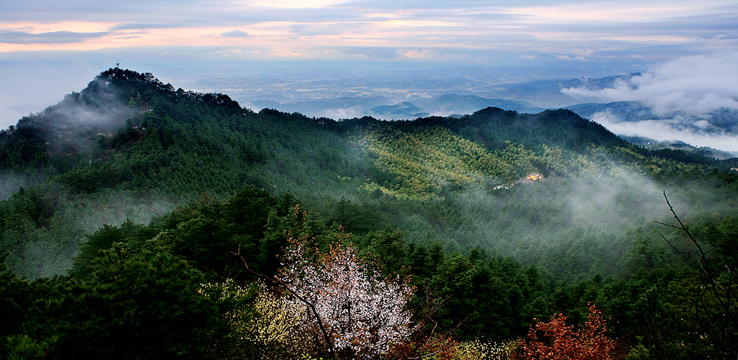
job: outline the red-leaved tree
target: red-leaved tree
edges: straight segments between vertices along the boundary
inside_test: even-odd
[[[615,342],[606,336],[607,328],[601,313],[590,303],[588,319],[582,328],[576,331],[573,326],[569,326],[565,324],[566,317],[562,314],[557,314],[553,316],[550,322],[546,323],[535,320],[535,324],[531,325],[527,338],[519,343],[525,360],[612,360],[611,355],[615,347]],[[538,335],[542,334],[541,340]]]

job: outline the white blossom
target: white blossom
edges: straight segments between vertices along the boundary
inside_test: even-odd
[[[285,264],[278,277],[295,295],[285,301],[303,302],[310,314],[304,316],[301,325],[304,331],[314,332],[314,338],[321,342],[320,346],[326,347],[318,321],[317,316],[328,334],[334,350],[338,353],[348,353],[357,358],[373,358],[387,351],[391,345],[408,339],[413,331],[410,312],[405,308],[412,295],[412,289],[405,278],[396,275],[391,278],[382,278],[378,269],[360,259],[352,246],[344,245],[334,245],[328,254],[318,254],[314,261],[306,252],[305,245],[294,241],[293,245],[286,249]],[[306,303],[312,304],[316,312],[311,311]]]

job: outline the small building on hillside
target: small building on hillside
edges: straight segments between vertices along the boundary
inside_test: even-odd
[[[521,183],[526,184],[534,183],[543,179],[543,175],[539,173],[531,173],[533,174],[529,174],[525,179],[521,180]]]

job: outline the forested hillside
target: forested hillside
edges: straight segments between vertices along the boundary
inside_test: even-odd
[[[5,252],[0,287],[0,312],[10,315],[1,327],[3,355],[25,357],[202,358],[409,358],[428,355],[438,358],[533,357],[540,346],[528,332],[535,318],[555,324],[554,314],[563,313],[572,324],[602,331],[607,321],[606,341],[596,347],[612,358],[734,358],[738,352],[738,308],[734,275],[738,267],[738,179],[736,159],[720,161],[681,151],[652,151],[627,143],[599,125],[564,109],[527,115],[491,107],[463,117],[432,117],[386,123],[369,117],[337,121],[269,110],[252,112],[223,94],[199,94],[161,83],[153,75],[115,68],[103,72],[84,89],[0,132],[0,196],[0,251]],[[329,287],[347,282],[343,275],[366,280],[364,298],[387,296],[371,307],[376,317],[358,320],[363,302],[324,294],[346,291]],[[348,323],[332,309],[348,308]]]

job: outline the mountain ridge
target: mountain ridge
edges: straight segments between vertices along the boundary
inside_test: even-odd
[[[573,183],[603,179],[587,187],[611,185],[637,178],[685,173],[702,174],[713,168],[726,171],[735,164],[672,150],[651,151],[629,144],[601,126],[568,110],[549,110],[536,114],[522,114],[491,107],[460,117],[423,117],[410,121],[382,121],[369,117],[338,121],[264,109],[257,113],[243,107],[225,94],[199,94],[161,83],[151,74],[115,68],[103,72],[88,88],[41,114],[26,117],[14,128],[0,132],[0,167],[6,170],[5,176],[21,176],[4,191],[9,196],[0,209],[7,216],[21,216],[25,221],[3,221],[2,249],[11,251],[10,264],[17,270],[35,277],[58,273],[67,267],[85,235],[103,224],[121,224],[126,217],[143,223],[160,213],[201,198],[203,193],[223,201],[249,184],[279,194],[291,193],[332,220],[333,208],[339,199],[371,205],[363,221],[338,216],[347,228],[365,232],[388,226],[409,227],[408,238],[413,241],[438,241],[450,250],[467,251],[475,246],[497,249],[529,262],[539,261],[541,254],[512,245],[505,250],[503,233],[539,231],[544,227],[527,229],[524,222],[505,231],[479,225],[484,221],[497,221],[480,214],[481,204],[472,205],[474,215],[451,215],[480,199],[500,199],[499,188],[510,189],[524,206],[515,211],[523,218],[532,216],[534,204],[528,189],[519,184],[531,174],[543,175],[538,188],[564,192],[561,199],[572,197]],[[70,119],[52,117],[60,109],[77,104],[80,109],[95,108],[94,94],[116,94],[115,107],[108,103],[107,128],[61,127],[66,133],[52,133],[42,125],[49,123],[63,124]],[[60,240],[49,257],[59,260],[43,263],[46,252],[37,249],[52,232]],[[77,128],[82,146],[70,147],[65,136]],[[554,208],[567,203],[552,199]],[[610,260],[608,272],[618,266]],[[571,209],[558,211],[575,216]],[[477,192],[476,200],[467,197]],[[43,141],[50,137],[62,140]]]

